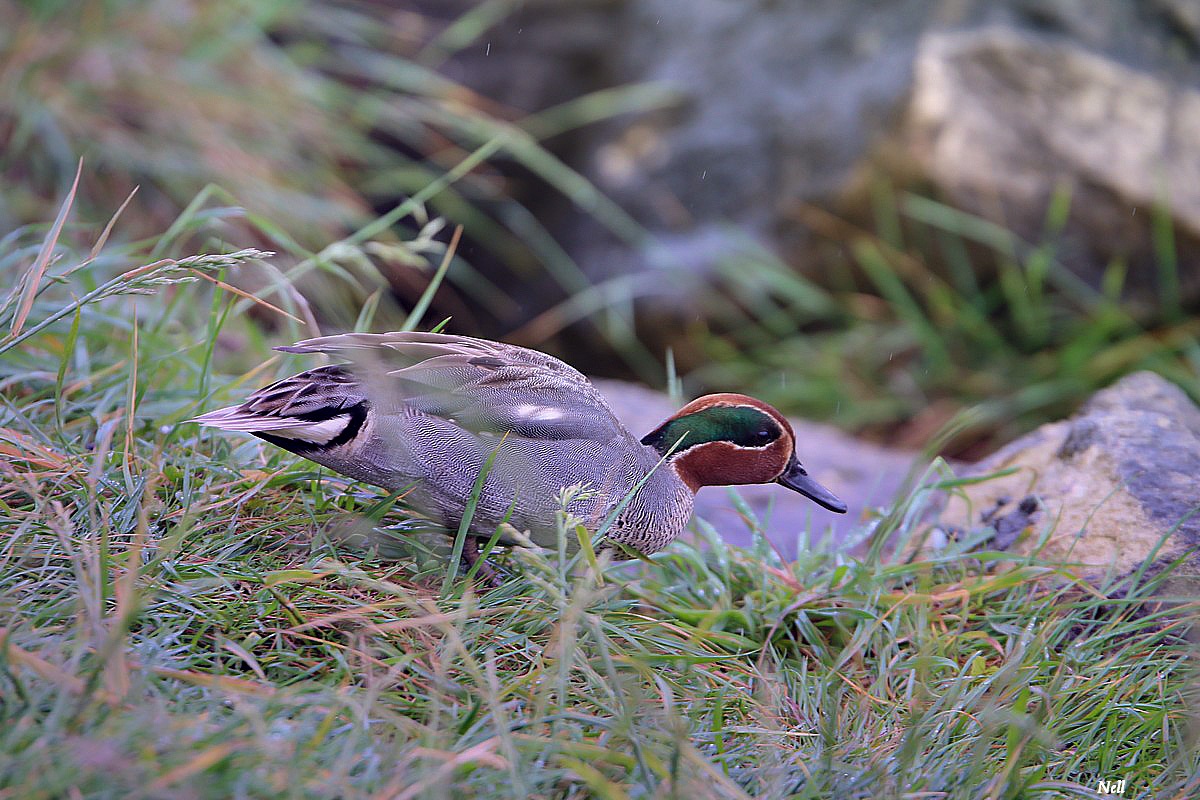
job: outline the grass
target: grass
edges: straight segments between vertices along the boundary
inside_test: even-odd
[[[22,231],[0,243],[0,265],[15,289],[0,307],[0,586],[0,798],[114,797],[172,798],[649,797],[1095,797],[1100,780],[1127,780],[1126,797],[1192,797],[1200,790],[1195,649],[1184,637],[1200,610],[1194,600],[1166,608],[1149,596],[1170,571],[1143,582],[1088,584],[1054,563],[968,549],[967,541],[908,562],[875,545],[862,560],[814,550],[784,564],[761,538],[749,549],[730,548],[701,521],[697,546],[680,542],[643,564],[571,568],[553,553],[515,551],[505,558],[513,578],[482,596],[458,579],[441,592],[446,560],[420,549],[394,562],[354,543],[362,532],[403,521],[403,514],[366,487],[349,485],[257,440],[204,433],[185,420],[289,370],[243,310],[247,300],[214,283],[267,257],[254,251],[161,260],[172,242],[113,246],[103,232],[69,224]],[[943,464],[861,535],[911,540],[931,490],[957,485]],[[297,339],[303,308],[280,298],[282,338]],[[180,229],[204,230],[193,216]]]
[[[1200,321],[1183,315],[1169,214],[1154,217],[1159,266],[1156,302],[1137,306],[1125,298],[1125,264],[1111,262],[1099,287],[1088,286],[1057,259],[1056,242],[1072,198],[1060,191],[1048,210],[1043,240],[1027,243],[996,224],[923,197],[882,186],[874,193],[877,221],[867,230],[814,207],[802,209],[798,220],[827,245],[819,282],[807,279],[769,253],[749,244],[722,266],[723,292],[712,294],[708,328],[694,332],[706,341],[710,364],[690,376],[699,386],[739,386],[780,406],[901,447],[919,449],[950,422],[970,409],[970,419],[941,452],[971,460],[1047,421],[1069,415],[1094,392],[1133,370],[1152,370],[1164,375],[1200,402]],[[806,365],[804,382],[783,380],[794,364]]]
[[[371,302],[380,321],[397,328],[429,280],[420,250],[401,244],[425,227],[414,206],[462,227],[481,270],[460,257],[436,303],[440,314],[455,314],[460,326],[517,328],[530,292],[555,300],[589,288],[581,269],[512,193],[512,172],[536,176],[552,192],[589,210],[600,225],[625,242],[644,235],[637,223],[543,145],[543,141],[613,116],[661,107],[670,101],[665,91],[648,85],[608,89],[532,112],[501,105],[438,73],[436,67],[517,7],[511,2],[485,2],[433,37],[434,23],[415,13],[362,3],[157,0],[111,0],[84,10],[58,0],[7,3],[0,41],[0,231],[16,230],[52,216],[83,156],[88,166],[74,204],[84,219],[101,219],[139,189],[122,229],[130,240],[153,240],[190,211],[220,222],[222,241],[277,251],[276,265],[321,302],[316,312],[324,322],[350,327],[364,302]],[[610,302],[600,315],[599,336],[613,340],[630,369],[649,378],[655,365],[629,331],[628,315]],[[208,247],[209,242],[176,235],[165,239],[175,256]],[[388,214],[437,184],[439,190],[400,214]]]

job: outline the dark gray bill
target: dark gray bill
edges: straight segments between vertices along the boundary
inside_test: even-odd
[[[800,493],[827,509],[837,513],[846,513],[847,505],[830,491],[810,477],[793,455],[788,465],[777,480],[779,484]]]

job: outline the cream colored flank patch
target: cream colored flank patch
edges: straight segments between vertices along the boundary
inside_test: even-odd
[[[554,407],[531,404],[520,404],[514,408],[514,414],[520,418],[532,421],[554,421],[563,418],[563,412],[559,409]]]
[[[233,431],[252,433],[267,433],[284,438],[310,442],[321,445],[329,443],[345,430],[350,420],[350,414],[341,414],[326,420],[315,422],[286,417],[273,417],[244,412],[238,407],[226,407],[192,419],[202,425]]]
[[[350,419],[350,414],[343,414],[318,422],[311,422],[297,421],[294,426],[278,428],[271,430],[272,435],[284,438],[306,441],[316,444],[326,444],[334,439],[346,429]]]

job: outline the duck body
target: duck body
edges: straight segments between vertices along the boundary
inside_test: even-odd
[[[602,396],[583,375],[561,361],[538,351],[486,340],[441,334],[407,332],[384,334],[346,334],[307,340],[281,350],[300,353],[332,353],[349,359],[349,365],[315,368],[265,387],[239,404],[197,417],[200,424],[249,433],[345,475],[404,495],[404,502],[450,534],[457,531],[479,475],[487,471],[468,533],[486,540],[506,521],[540,546],[557,547],[559,511],[565,510],[594,532],[612,518],[603,544],[619,544],[649,555],[676,539],[690,518],[695,491],[702,485],[781,481],[790,468],[801,491],[834,511],[846,510],[838,499],[807,477],[795,459],[792,432],[785,419],[765,403],[740,395],[711,395],[693,402],[640,441],[620,423]]]
[[[587,438],[543,439],[466,431],[451,421],[412,411],[379,418],[355,454],[342,458],[337,452],[307,457],[354,478],[394,491],[408,489],[404,501],[450,531],[456,531],[478,476],[494,451],[468,532],[488,539],[503,521],[529,534],[532,541],[544,547],[557,547],[557,514],[562,509],[582,521],[588,529],[595,532],[631,489],[645,479],[639,491],[623,507],[609,529],[608,538],[648,554],[662,548],[677,536],[691,515],[694,496],[672,468],[659,465],[660,454],[633,438],[616,434],[607,439]],[[580,488],[563,506],[563,489],[574,486]],[[389,464],[384,472],[375,465]]]

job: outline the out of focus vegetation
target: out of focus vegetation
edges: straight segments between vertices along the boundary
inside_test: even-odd
[[[439,75],[437,66],[452,53],[474,42],[513,5],[490,1],[448,26],[382,4],[197,2],[178,0],[120,0],[91,4],[4,1],[0,40],[0,229],[52,219],[82,156],[86,166],[75,198],[76,220],[106,220],[138,186],[117,233],[126,243],[168,231],[173,248],[259,246],[281,253],[273,262],[315,304],[315,312],[329,327],[352,327],[365,301],[377,327],[397,327],[427,285],[445,239],[418,209],[464,226],[464,243],[432,308],[458,331],[546,346],[587,369],[662,382],[665,352],[650,352],[638,332],[629,285],[592,287],[566,251],[510,193],[514,173],[541,181],[632,245],[644,239],[640,227],[538,142],[581,124],[666,103],[663,91],[635,87],[582,98],[531,116],[502,107]],[[1098,290],[1076,280],[1055,258],[1055,236],[1072,199],[1061,194],[1048,212],[1044,240],[1024,243],[1003,229],[930,200],[881,188],[876,194],[876,225],[865,230],[813,208],[802,221],[830,242],[828,260],[801,273],[752,245],[726,265],[680,355],[689,392],[734,388],[762,395],[785,409],[901,446],[922,447],[952,419],[960,425],[947,453],[974,456],[1046,420],[1066,415],[1095,389],[1134,369],[1158,370],[1200,399],[1200,323],[1187,317],[1170,277],[1178,274],[1168,220],[1160,226],[1161,306],[1132,313],[1123,303],[1124,265],[1113,262]],[[566,341],[592,343],[569,353],[545,338],[574,323],[591,331]],[[279,278],[247,273],[239,284],[261,291]],[[517,297],[509,286],[529,286],[533,274],[540,289]],[[396,247],[420,230],[424,246]],[[190,229],[171,228],[185,208]]]
[[[748,250],[745,260],[727,264],[728,301],[716,319],[727,333],[706,339],[714,363],[697,374],[710,383],[739,386],[752,393],[899,446],[921,448],[948,426],[957,431],[949,441],[950,455],[980,455],[1041,423],[1068,415],[1093,392],[1129,372],[1146,369],[1164,374],[1200,402],[1200,318],[1185,315],[1174,276],[1179,268],[1171,245],[1170,219],[1161,214],[1158,242],[1162,279],[1158,306],[1134,308],[1122,301],[1126,266],[1117,260],[1108,265],[1101,287],[1090,287],[1056,260],[1055,236],[1072,198],[1061,193],[1048,213],[1045,236],[1041,242],[1025,242],[1003,228],[920,196],[883,191],[876,193],[876,230],[855,228],[819,209],[808,209],[805,219],[834,244],[820,286],[760,250]],[[797,380],[782,382],[780,375],[795,375]]]
[[[0,230],[51,219],[74,177],[78,158],[87,164],[73,203],[77,220],[105,220],[138,188],[119,233],[127,242],[171,230],[174,247],[210,246],[215,239],[233,246],[268,246],[281,255],[274,261],[313,298],[325,323],[350,328],[363,301],[374,294],[381,325],[398,326],[431,279],[428,262],[393,244],[423,228],[425,209],[464,227],[466,242],[435,302],[461,332],[503,332],[531,312],[503,286],[539,274],[550,298],[588,290],[585,278],[547,232],[507,191],[508,180],[493,161],[538,177],[570,200],[595,209],[597,221],[632,241],[638,227],[538,142],[603,116],[657,106],[666,98],[662,91],[637,88],[584,98],[529,116],[500,106],[438,75],[436,65],[496,17],[494,3],[438,32],[420,15],[371,4],[204,2],[181,0],[125,0],[88,4],[0,1],[0,178]],[[193,227],[186,237],[170,227],[185,209]],[[643,375],[659,375],[640,352]],[[487,262],[489,274],[473,268],[472,260]],[[624,335],[624,351],[637,346]]]

